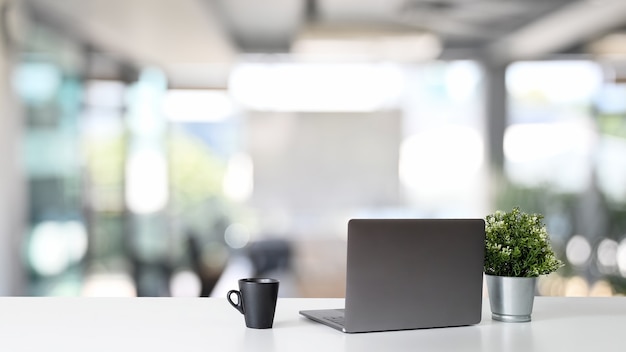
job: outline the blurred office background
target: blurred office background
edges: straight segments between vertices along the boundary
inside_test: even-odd
[[[626,294],[626,1],[615,0],[0,0],[0,295],[58,296],[220,296],[242,276],[269,275],[282,279],[281,295],[303,297],[340,297],[344,294],[346,222],[351,217],[482,217],[495,210],[520,206],[524,211],[544,213],[554,247],[567,266],[540,281],[539,294],[574,296]]]

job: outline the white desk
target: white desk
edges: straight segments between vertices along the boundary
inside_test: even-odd
[[[279,299],[274,327],[270,330],[245,329],[243,316],[229,305],[225,299],[213,298],[12,298],[0,298],[0,352],[38,351],[79,352],[105,351],[109,352],[188,351],[312,351],[319,352],[348,351],[601,351],[626,351],[626,298],[556,298],[536,297],[532,323],[500,323],[491,320],[488,302],[484,302],[482,323],[477,326],[360,334],[345,334],[298,316],[299,309],[320,309],[344,306],[342,299]]]

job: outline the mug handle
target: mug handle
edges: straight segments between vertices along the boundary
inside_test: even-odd
[[[227,294],[227,299],[230,304],[242,314],[244,314],[244,309],[243,307],[241,294],[239,291],[235,290],[230,290]],[[232,294],[236,294],[236,295],[238,299],[236,304],[232,301],[231,296]]]

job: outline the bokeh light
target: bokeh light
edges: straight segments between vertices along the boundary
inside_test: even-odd
[[[616,241],[609,239],[603,239],[598,246],[597,251],[597,259],[601,269],[615,269],[617,266],[617,256],[618,244]]]
[[[225,231],[224,238],[228,246],[234,249],[239,249],[245,247],[248,243],[250,239],[250,233],[248,228],[244,225],[235,223],[228,226]]]
[[[60,222],[56,221],[45,221],[35,226],[32,233],[28,250],[30,263],[33,269],[40,275],[49,276],[59,274],[65,270],[72,264],[82,259],[87,251],[88,240],[86,231],[82,223],[75,221]]]
[[[129,209],[135,213],[144,214],[152,213],[163,209],[167,204],[169,193],[168,184],[167,163],[164,156],[155,150],[139,150],[130,156],[127,162],[126,177],[127,182],[126,191],[126,199]]]
[[[244,153],[239,153],[230,158],[223,183],[223,189],[226,196],[235,201],[245,201],[252,195],[254,183],[253,180],[253,172],[254,168],[252,158],[248,155]]]
[[[569,297],[584,297],[589,295],[589,285],[585,279],[579,276],[574,276],[566,280],[564,296]]]
[[[608,282],[604,280],[600,280],[596,282],[592,285],[592,286],[589,293],[589,296],[600,297],[608,297],[613,296],[613,291],[612,287],[609,282]]]
[[[591,247],[588,241],[583,236],[577,235],[571,238],[568,242],[566,249],[566,254],[567,258],[571,264],[578,266],[584,265],[588,260],[591,254]]]
[[[626,277],[626,238],[624,238],[620,243],[617,249],[617,254],[616,252],[617,259],[617,263],[620,272],[623,277]]]
[[[201,290],[201,281],[197,274],[191,271],[187,270],[183,270],[177,272],[173,274],[169,284],[171,296],[176,297],[199,297]]]
[[[87,275],[81,295],[88,297],[133,297],[137,296],[137,291],[132,279],[129,275],[122,273],[99,273]]]
[[[402,183],[409,189],[430,200],[435,201],[444,194],[451,195],[457,194],[467,186],[466,182],[471,182],[472,178],[479,172],[484,160],[483,155],[483,142],[479,133],[471,128],[459,125],[449,125],[438,128],[430,129],[414,135],[403,141],[401,145],[399,167],[399,176]],[[457,177],[464,174],[463,178]]]
[[[342,111],[357,112],[374,111],[397,106],[404,87],[404,75],[399,65],[376,64],[275,63],[243,63],[236,66],[230,76],[228,87],[233,98],[244,107],[262,111],[327,111]]]

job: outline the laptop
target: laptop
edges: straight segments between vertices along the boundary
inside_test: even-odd
[[[482,307],[485,225],[483,219],[353,219],[348,222],[347,265],[345,309],[303,310],[299,313],[310,319],[347,333],[463,326],[480,323]]]

